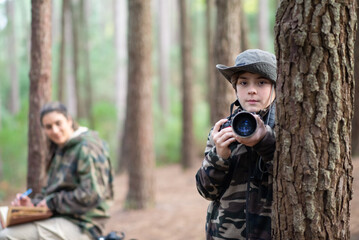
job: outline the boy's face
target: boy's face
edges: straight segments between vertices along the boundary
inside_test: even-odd
[[[236,85],[236,94],[239,101],[243,109],[250,112],[257,112],[264,109],[268,107],[275,98],[275,92],[274,90],[271,97],[272,83],[269,79],[267,79],[256,73],[244,72],[239,75]]]

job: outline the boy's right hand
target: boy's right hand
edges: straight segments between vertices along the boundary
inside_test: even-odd
[[[233,131],[231,127],[227,127],[221,130],[220,131],[220,127],[229,119],[221,119],[215,124],[211,135],[213,140],[216,147],[217,155],[222,158],[224,159],[228,159],[230,157],[231,151],[229,147],[230,144],[236,141]]]
[[[12,206],[30,206],[28,207],[34,206],[31,200],[28,196],[22,197],[20,196],[23,194],[19,193],[16,196],[16,197],[11,203]]]

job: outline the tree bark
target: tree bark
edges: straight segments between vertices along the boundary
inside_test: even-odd
[[[32,6],[31,10],[32,14],[31,21],[31,63],[29,77],[30,77],[29,112],[28,148],[28,168],[27,185],[33,189],[34,193],[39,193],[42,186],[42,180],[45,179],[45,164],[47,140],[41,128],[39,118],[41,106],[51,99],[51,14],[51,1],[34,0],[30,1]]]
[[[61,23],[61,31],[60,36],[61,34],[60,51],[59,65],[58,74],[58,100],[63,103],[64,103],[65,97],[64,95],[65,91],[65,66],[66,46],[66,34],[65,30],[67,26],[66,23],[66,16],[67,12],[69,9],[69,0],[63,0],[62,2]]]
[[[276,130],[277,142],[276,157],[274,161],[274,168],[273,239],[337,239],[350,239],[349,229],[350,203],[352,196],[352,183],[351,136],[354,96],[354,49],[356,17],[354,0],[337,2],[324,1],[318,2],[303,2],[290,0],[281,2],[277,12],[275,29],[276,43],[276,54],[278,59],[277,100],[277,126]]]
[[[19,84],[19,80],[17,72],[17,54],[16,39],[15,16],[15,1],[6,1],[7,16],[9,20],[8,29],[8,50],[9,70],[9,74],[11,82],[11,88],[9,102],[9,107],[10,113],[14,115],[18,113],[20,109],[20,101]]]
[[[193,79],[192,56],[192,45],[191,32],[188,19],[187,10],[187,4],[186,0],[179,0],[180,16],[181,42],[181,54],[182,76],[182,128],[181,153],[181,164],[183,168],[188,168],[194,165],[194,144],[193,121],[193,98],[192,87]]]
[[[127,101],[126,128],[123,142],[128,146],[122,152],[123,158],[128,158],[129,166],[129,190],[127,196],[127,207],[136,209],[150,207],[154,202],[154,178],[153,174],[154,162],[153,131],[152,102],[152,70],[151,57],[152,49],[151,2],[146,0],[132,0],[128,2],[129,6],[129,37],[128,41],[129,47],[129,67],[128,76],[129,76]]]
[[[353,156],[358,156],[359,154],[359,100],[355,98],[354,103],[354,115],[352,123],[352,152]],[[354,52],[354,64],[355,90],[355,97],[358,98],[359,94],[359,42],[359,27],[357,27],[356,33],[356,37],[357,41],[355,41]],[[359,4],[359,0],[356,0],[357,4],[357,7]],[[357,16],[359,12],[359,11],[358,7],[357,9]]]
[[[127,66],[127,51],[128,53],[127,44],[127,25],[128,9],[126,0],[113,0],[114,12],[115,38],[116,64],[116,95],[116,102],[118,122],[118,136],[119,142],[118,146],[122,146],[122,140],[124,132],[125,118],[127,102],[126,98],[128,81],[127,80],[128,75]],[[117,153],[117,172],[122,172],[127,169],[126,158],[121,158],[121,152],[123,148],[119,147]]]
[[[216,0],[217,10],[217,16],[215,44],[215,64],[222,64],[233,67],[235,58],[240,53],[240,23],[239,19],[240,13],[240,1],[236,0],[228,0],[226,1]],[[230,109],[230,104],[236,100],[235,92],[231,84],[222,76],[218,70],[216,70],[216,83],[215,85],[216,93],[213,97],[215,98],[215,103],[214,116],[215,122],[229,115]]]
[[[171,14],[169,10],[171,2],[167,0],[157,0],[158,12],[158,27],[159,25],[158,35],[159,43],[158,41],[159,57],[158,63],[159,79],[159,103],[162,113],[162,121],[164,122],[166,117],[169,113],[169,108],[170,104],[169,97],[170,70],[170,53],[171,41],[169,33],[171,29],[170,24],[170,18]]]
[[[88,17],[87,4],[89,4],[89,0],[80,0],[80,19],[81,29],[80,33],[81,45],[81,53],[83,65],[83,75],[84,91],[85,89],[84,96],[84,116],[88,119],[90,128],[94,128],[95,123],[94,122],[94,118],[92,113],[93,103],[93,97],[91,76],[90,55],[89,37],[88,30],[88,25],[87,21]]]
[[[268,51],[269,41],[270,40],[269,25],[270,21],[269,20],[269,0],[259,0],[259,4],[258,21],[258,29],[259,47],[260,49]]]
[[[209,103],[210,107],[210,122],[213,126],[217,119],[216,118],[214,109],[216,109],[215,100],[215,93],[216,91],[215,86],[216,82],[215,77],[215,71],[216,71],[214,59],[214,22],[215,18],[214,14],[214,0],[206,0],[206,26],[207,60],[207,78],[208,82],[207,99]]]

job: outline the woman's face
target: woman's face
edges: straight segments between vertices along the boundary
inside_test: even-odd
[[[244,110],[251,112],[257,112],[266,108],[271,104],[275,97],[275,91],[272,91],[272,82],[268,79],[267,79],[256,73],[245,72],[240,74],[237,81],[236,86],[236,91],[237,97],[240,103]]]
[[[63,146],[70,138],[74,131],[72,127],[73,123],[71,117],[67,118],[61,113],[55,111],[47,113],[43,116],[42,120],[42,124],[45,131],[45,133],[49,139],[59,146]]]

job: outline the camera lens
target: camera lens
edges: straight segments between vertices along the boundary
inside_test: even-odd
[[[255,118],[251,113],[247,112],[240,112],[233,118],[232,123],[232,127],[234,132],[241,137],[248,137],[254,133],[257,127],[257,122]]]

